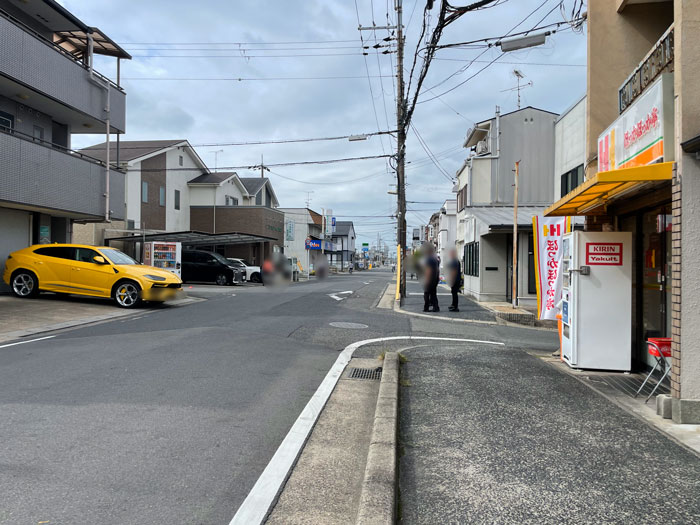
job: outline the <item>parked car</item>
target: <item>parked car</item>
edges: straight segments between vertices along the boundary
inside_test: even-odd
[[[169,271],[141,264],[115,248],[73,244],[43,244],[28,247],[11,253],[7,259],[2,280],[11,287],[13,294],[22,298],[36,297],[40,291],[113,298],[120,307],[132,308],[142,300],[161,302],[176,297],[181,290],[182,280]]]
[[[238,258],[228,258],[234,265],[240,269],[245,272],[246,280],[250,282],[258,283],[262,282],[261,271],[260,266],[253,266],[248,264],[244,259]]]
[[[182,250],[182,278],[184,282],[192,282],[194,281],[215,283],[219,285],[230,285],[245,282],[245,273],[226,258],[218,253],[202,250]]]

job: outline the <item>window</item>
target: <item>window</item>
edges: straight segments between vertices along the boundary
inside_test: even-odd
[[[76,255],[75,260],[81,262],[93,262],[93,258],[100,255],[99,253],[94,250],[85,248],[76,248]]]
[[[238,199],[229,195],[225,195],[225,205],[228,206],[238,206],[239,202]]]
[[[34,124],[33,129],[33,138],[42,141],[44,140],[44,128],[40,126]]]
[[[165,206],[166,204],[166,191],[165,187],[161,186],[159,188],[159,205],[161,206]]]
[[[0,128],[4,128],[10,130],[14,128],[14,116],[6,112],[0,111]]]
[[[479,277],[479,242],[472,242],[465,245],[464,250],[464,275]]]
[[[468,185],[465,185],[463,188],[458,191],[457,198],[457,211],[461,211],[463,209],[467,206],[467,191]]]
[[[528,294],[536,294],[536,277],[535,273],[534,252],[534,241],[533,234],[529,232],[528,237]]]
[[[45,247],[34,250],[34,254],[57,258],[68,259],[75,260],[75,248],[67,247]]]
[[[116,249],[112,248],[101,248],[102,252],[113,264],[118,265],[135,265],[139,263],[127,255],[120,251]]]
[[[262,205],[262,191],[260,191],[256,194],[255,199],[255,204],[259,206]]]
[[[174,190],[174,209],[176,210],[180,210],[180,191],[178,190]]]
[[[561,175],[561,197],[566,196],[570,192],[583,183],[584,176],[583,163],[575,168]]]
[[[142,181],[142,185],[141,198],[142,203],[148,203],[148,182],[144,181]]]
[[[182,155],[179,155],[179,166],[183,166],[184,164],[184,160]]]

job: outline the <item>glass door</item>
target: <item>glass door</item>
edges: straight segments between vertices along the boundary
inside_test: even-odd
[[[643,213],[641,229],[642,257],[641,293],[642,305],[642,322],[644,342],[650,337],[668,337],[670,333],[670,290],[667,290],[667,283],[670,287],[671,251],[671,219],[670,210],[665,206]],[[653,366],[655,361],[653,357],[644,352],[644,358],[649,366]]]

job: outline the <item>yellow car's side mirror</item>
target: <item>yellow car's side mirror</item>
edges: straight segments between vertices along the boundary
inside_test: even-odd
[[[99,256],[99,255],[92,258],[93,262],[97,264],[107,264],[107,262],[103,256]]]

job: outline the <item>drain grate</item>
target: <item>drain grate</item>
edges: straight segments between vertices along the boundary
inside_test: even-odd
[[[349,368],[349,379],[375,380],[380,380],[381,378],[382,370],[381,366],[376,368]]]

